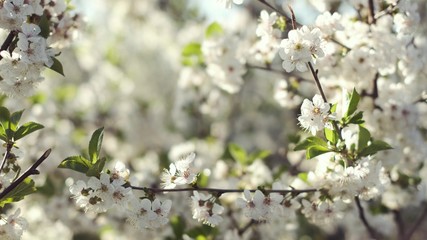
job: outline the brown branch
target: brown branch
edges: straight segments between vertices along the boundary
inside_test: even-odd
[[[0,167],[0,172],[2,171],[7,160],[10,154],[11,150],[13,146],[13,143],[9,142],[5,145],[7,145],[6,147],[6,151],[2,160]]]
[[[405,228],[403,220],[401,214],[399,210],[392,210],[393,214],[394,220],[396,224],[398,233],[398,239],[400,240],[404,240],[405,238]]]
[[[313,76],[317,87],[321,95],[323,100],[327,103],[328,102],[326,98],[325,94],[322,87],[320,83],[320,81],[318,77],[318,71],[316,70],[314,70],[313,66],[310,61],[309,63],[308,61],[308,65],[311,72]],[[336,122],[334,121],[332,121],[332,124],[334,129],[338,135],[340,140],[344,140],[343,139],[341,135],[341,132]]]
[[[16,32],[15,31],[11,31],[8,35],[3,43],[0,48],[0,52],[8,49],[16,35]],[[4,57],[0,56],[0,60]]]
[[[271,72],[275,73],[280,74],[286,77],[292,77],[296,78],[297,82],[303,82],[312,83],[312,81],[308,79],[306,79],[302,77],[295,75],[291,73],[284,72],[282,68],[282,70],[278,69],[274,69],[269,66],[263,67],[265,66],[260,66],[248,64],[246,64],[246,67],[252,69],[257,69]]]
[[[51,152],[51,149],[46,150],[43,155],[26,171],[16,180],[2,192],[0,194],[0,199],[2,199],[28,177],[31,175],[35,175],[39,174],[39,170],[38,172],[37,168],[43,161],[47,159]]]
[[[424,221],[427,216],[427,205],[425,202],[424,204],[424,209],[420,216],[416,221],[412,227],[407,233],[404,239],[411,239],[412,236],[415,232],[420,226],[423,221]]]
[[[372,0],[368,0],[369,11],[369,15],[368,20],[369,24],[375,24],[376,22],[375,14],[374,1]]]
[[[379,238],[378,234],[370,225],[367,220],[362,206],[360,200],[356,195],[355,200],[358,210],[360,219],[361,219],[364,225],[368,231],[369,234],[372,239],[379,239],[378,236]]]
[[[218,197],[224,193],[241,193],[245,191],[245,189],[231,189],[209,188],[198,188],[200,187],[194,188],[195,187],[189,188],[165,189],[159,188],[141,187],[133,186],[129,186],[133,189],[138,190],[142,190],[146,192],[156,193],[167,192],[181,192],[198,191],[216,193]],[[281,190],[271,189],[269,190],[261,190],[265,193],[278,193],[285,194],[289,193],[296,194],[304,193],[320,191],[318,189],[314,189],[294,190],[296,189],[288,190]],[[247,191],[254,192],[258,190],[259,189],[251,189]]]
[[[244,232],[246,232],[252,225],[256,223],[256,221],[252,219],[251,220],[251,221],[242,228],[238,230],[238,235],[241,236],[242,236]]]

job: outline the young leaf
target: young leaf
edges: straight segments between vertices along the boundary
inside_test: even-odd
[[[295,151],[303,150],[309,148],[309,147],[318,145],[327,148],[328,146],[327,142],[325,141],[321,138],[314,136],[313,136],[306,138],[306,139],[295,147],[294,150]]]
[[[378,152],[381,151],[386,150],[393,149],[389,144],[383,141],[379,140],[374,140],[373,142],[359,153],[359,156],[366,156],[373,155]]]
[[[317,156],[331,151],[327,148],[319,145],[315,145],[308,148],[306,152],[306,159],[311,159]]]
[[[324,132],[326,139],[330,142],[335,145],[338,141],[339,137],[337,133],[335,131],[328,128],[324,128]]]
[[[196,56],[198,56],[202,54],[201,48],[201,44],[197,42],[191,42],[184,46],[181,53],[183,57],[187,57],[195,55]]]
[[[358,143],[358,151],[362,151],[363,149],[367,147],[369,140],[370,142],[371,137],[370,133],[367,129],[362,126],[359,125]]]
[[[49,25],[49,21],[46,15],[47,14],[43,14],[40,19],[39,23],[38,24],[41,30],[39,35],[46,39],[49,37],[50,32]]]
[[[10,124],[9,128],[13,131],[17,131],[16,130],[18,123],[20,120],[22,116],[24,110],[20,110],[22,111],[18,111],[11,114],[10,119]]]
[[[184,218],[183,217],[179,215],[175,215],[170,218],[170,224],[174,233],[175,237],[174,239],[182,239],[185,231],[186,226],[186,222]]]
[[[4,107],[0,107],[0,121],[4,128],[8,128],[8,123],[10,120],[10,113],[8,109]]]
[[[348,101],[347,106],[345,106],[345,112],[344,117],[346,117],[350,116],[356,111],[357,107],[358,104],[360,99],[360,95],[357,93],[355,89],[353,89],[353,91],[350,95]]]
[[[8,139],[4,128],[2,127],[4,126],[0,126],[0,139],[6,142],[8,142]]]
[[[366,121],[363,120],[363,112],[361,111],[359,112],[358,112],[351,117],[347,122],[347,123],[358,124],[362,124]]]
[[[33,122],[27,122],[18,128],[14,135],[14,140],[16,141],[29,134],[33,132],[41,129],[45,127],[44,126],[40,124]]]
[[[25,196],[33,193],[37,191],[36,190],[34,182],[31,178],[28,177],[23,181],[15,188],[0,200],[0,207],[3,207],[5,204],[22,200]]]
[[[49,68],[54,71],[62,75],[62,76],[66,76],[64,74],[62,63],[55,57],[53,57],[53,62],[52,66],[48,67]]]
[[[300,179],[304,182],[308,183],[308,173],[306,172],[302,172],[297,175],[299,179]]]
[[[97,162],[92,165],[86,173],[87,176],[92,176],[99,177],[105,165],[106,159],[107,158],[102,158],[97,161]]]
[[[46,180],[43,186],[39,187],[37,187],[37,192],[49,197],[55,195],[55,185],[51,177],[49,176],[47,176]]]
[[[248,158],[246,151],[242,148],[236,144],[231,143],[228,148],[230,153],[234,159],[243,165],[246,165]]]
[[[262,151],[258,151],[253,153],[249,155],[249,159],[248,164],[252,164],[255,160],[259,159],[263,159],[269,156],[270,155],[271,155],[270,151],[266,150],[260,150]]]
[[[223,33],[223,29],[221,25],[219,23],[215,22],[214,22],[208,26],[205,32],[205,36],[206,38],[210,38],[215,36],[220,35]]]
[[[65,159],[59,164],[58,168],[65,168],[69,169],[86,174],[88,171],[92,166],[91,162],[83,157],[81,156],[70,156]]]
[[[98,129],[93,133],[89,143],[89,157],[93,165],[98,159],[102,143],[103,137],[103,133],[104,128],[102,127]]]

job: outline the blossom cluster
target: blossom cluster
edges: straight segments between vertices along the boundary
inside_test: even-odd
[[[78,206],[88,211],[98,213],[105,212],[110,209],[114,208],[123,211],[127,216],[127,221],[138,229],[153,228],[157,228],[164,225],[168,222],[168,216],[171,206],[171,201],[169,200],[162,202],[157,198],[152,201],[147,198],[139,199],[133,192],[131,187],[126,185],[128,183],[129,171],[120,161],[110,173],[101,173],[99,177],[92,177],[86,182],[79,180],[70,186],[70,191]]]
[[[0,75],[1,79],[0,84],[0,90],[5,94],[18,97],[29,96],[34,93],[34,88],[44,79],[41,74],[45,67],[52,68],[54,61],[54,57],[60,53],[51,46],[65,46],[73,37],[79,25],[80,17],[76,14],[71,15],[67,9],[67,5],[64,0],[36,1],[12,0],[1,1],[0,12],[0,27],[9,33],[1,50],[0,55]],[[16,44],[11,43],[16,39]]]
[[[411,225],[410,220],[401,227],[396,220],[399,213],[412,217],[426,199],[425,130],[426,50],[425,27],[419,24],[425,17],[419,10],[420,1],[374,1],[372,16],[366,1],[345,1],[346,7],[330,1],[310,1],[321,13],[313,24],[302,25],[286,15],[287,7],[273,11],[261,10],[257,20],[252,19],[255,10],[267,1],[244,1],[247,8],[239,8],[238,17],[223,24],[195,23],[177,20],[186,14],[169,16],[168,1],[159,4],[155,1],[107,1],[108,6],[94,1],[100,27],[89,33],[74,55],[84,71],[76,71],[67,83],[57,82],[45,88],[49,93],[33,99],[35,107],[30,114],[39,117],[55,115],[49,135],[30,141],[27,145],[57,144],[56,158],[62,158],[65,152],[78,151],[79,134],[101,123],[108,126],[110,136],[104,141],[103,149],[110,158],[125,160],[132,170],[132,176],[143,186],[138,194],[124,165],[85,180],[76,180],[69,188],[77,204],[88,214],[79,214],[68,202],[69,190],[65,195],[35,196],[47,203],[44,207],[27,205],[23,215],[32,220],[44,214],[34,214],[30,210],[49,213],[39,224],[29,224],[28,229],[32,236],[45,236],[33,226],[56,226],[51,232],[71,238],[88,232],[103,238],[192,239],[204,238],[234,239],[298,239],[303,234],[323,234],[344,233],[349,239],[374,238],[359,217],[364,211],[368,224],[386,238],[401,234],[400,229]],[[11,71],[23,63],[47,67],[56,54],[52,49],[55,33],[62,35],[61,25],[73,26],[72,20],[51,26],[51,34],[46,40],[40,23],[26,16],[15,30],[16,49],[2,51],[1,71]],[[346,115],[346,93],[355,88],[360,95],[357,112]],[[44,188],[57,184],[56,179],[70,177],[61,171],[61,175],[53,173],[46,180]],[[394,149],[371,153],[378,140],[388,143]],[[44,9],[63,9],[62,1],[51,1]],[[197,162],[193,153],[177,160],[172,156],[177,152],[197,152]],[[1,182],[10,182],[15,176],[10,172],[0,174]],[[243,1],[221,0],[220,4],[228,8]],[[307,138],[305,153],[292,150]],[[22,12],[37,5],[30,1],[22,1]],[[312,76],[318,77],[324,92],[320,96]],[[41,53],[34,57],[24,52],[30,48]],[[56,14],[49,21],[60,21],[64,15]],[[180,50],[183,65],[180,70],[177,63]],[[216,228],[194,226],[196,221]],[[16,103],[8,99],[4,102],[12,107]],[[46,169],[53,169],[55,164],[46,163]],[[295,122],[309,133],[300,132]],[[3,1],[17,5],[21,1]],[[305,17],[294,11],[297,19]],[[241,193],[232,194],[221,189]],[[365,146],[370,151],[360,152]],[[143,51],[135,50],[144,45]],[[73,81],[81,84],[70,86]],[[155,232],[145,228],[157,228]]]

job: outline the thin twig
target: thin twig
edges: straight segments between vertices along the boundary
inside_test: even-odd
[[[238,230],[238,235],[241,236],[242,236],[244,232],[246,232],[252,225],[256,223],[256,221],[252,219],[251,220],[251,221],[242,228]]]
[[[295,75],[291,73],[284,72],[282,68],[282,70],[276,69],[274,69],[268,66],[268,67],[254,65],[248,64],[246,64],[246,66],[247,68],[256,69],[267,71],[275,73],[282,75],[286,77],[292,77],[296,78],[297,82],[302,82],[313,83],[311,80],[303,78],[299,76]]]
[[[13,146],[13,143],[7,143],[6,150],[6,151],[2,160],[0,167],[0,172],[2,171],[7,160],[10,154],[11,150]]]
[[[333,38],[330,39],[330,40],[340,46],[344,48],[348,51],[352,50],[351,49],[351,48],[345,45],[339,41]]]
[[[312,64],[310,63],[312,62],[308,62],[308,65],[311,72],[314,78],[315,82],[316,85],[321,95],[324,102],[328,102],[326,98],[325,94],[322,87],[320,83],[320,81],[318,77],[317,71],[315,71]]]
[[[407,233],[404,239],[411,239],[412,236],[415,232],[420,226],[423,221],[424,221],[427,216],[427,205],[425,202],[424,205],[424,209],[422,213],[418,219],[416,221],[412,227]]]
[[[314,70],[313,66],[310,61],[309,63],[308,61],[308,65],[311,72],[315,81],[315,83],[321,95],[324,102],[328,102],[327,100],[319,79],[317,70]],[[334,129],[338,135],[339,139],[342,140],[343,140],[342,135],[341,137],[341,132],[336,122],[335,121],[331,121]]]
[[[294,31],[297,27],[296,17],[292,7],[289,5],[288,6],[288,7],[291,13],[291,17],[292,29],[294,29]]]
[[[16,180],[10,185],[2,192],[0,194],[0,199],[4,198],[4,197],[14,189],[22,182],[28,177],[31,175],[35,175],[39,174],[39,170],[38,172],[37,168],[43,161],[47,159],[51,152],[51,149],[46,150],[43,155],[26,171]]]
[[[376,22],[375,14],[374,1],[372,0],[368,0],[369,10],[369,19],[368,17],[369,24],[375,24]]]
[[[364,225],[367,229],[369,234],[372,239],[377,239],[378,235],[376,232],[368,222],[365,216],[365,214],[359,198],[356,195],[355,200],[358,210],[360,219],[361,219]]]
[[[185,188],[169,189],[155,188],[145,187],[129,186],[133,189],[138,190],[142,190],[148,192],[156,193],[165,192],[182,192],[197,191],[208,192],[217,193],[217,195],[220,195],[224,193],[241,193],[245,191],[245,189],[230,189],[208,188]],[[294,190],[296,189],[288,190],[281,190],[272,189],[268,190],[263,190],[264,193],[275,193],[288,194],[286,193],[298,194],[303,193],[314,192],[318,191],[318,189],[314,189]],[[251,189],[247,191],[254,192],[258,190],[259,189]]]
[[[259,2],[265,5],[276,12],[282,16],[286,18],[287,21],[290,21],[289,17],[282,11],[279,9],[275,7],[269,3],[265,0],[259,0]]]

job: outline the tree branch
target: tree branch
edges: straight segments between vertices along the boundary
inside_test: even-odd
[[[425,219],[427,215],[427,205],[425,202],[424,205],[424,209],[422,213],[418,219],[416,221],[412,227],[407,233],[404,239],[411,239],[412,236],[421,224]]]
[[[167,192],[180,192],[199,191],[215,193],[218,195],[222,195],[224,193],[241,193],[245,191],[245,189],[230,189],[208,188],[186,188],[168,189],[156,188],[144,187],[130,186],[132,189],[137,190],[142,190],[146,192],[156,193]],[[296,194],[312,192],[315,192],[319,190],[317,189],[294,190],[279,190],[271,189],[269,190],[261,190],[265,193],[280,193],[285,194],[289,193]],[[258,190],[259,189],[251,189],[247,191],[254,192]]]
[[[0,48],[0,52],[8,49],[8,48],[12,42],[16,35],[16,32],[15,31],[11,31],[8,35]],[[4,57],[0,56],[0,60]]]
[[[47,159],[51,152],[51,149],[46,150],[43,155],[26,171],[16,180],[2,192],[0,194],[0,199],[2,199],[3,198],[15,188],[28,177],[31,175],[35,175],[39,174],[39,170],[38,172],[37,168],[43,161]]]
[[[6,151],[2,160],[0,167],[0,172],[2,171],[7,160],[10,154],[11,150],[13,146],[13,143],[8,142],[6,145],[7,145],[6,147]]]
[[[364,225],[368,231],[369,234],[372,239],[378,239],[378,234],[370,225],[367,220],[365,216],[365,214],[359,198],[356,195],[355,200],[358,210],[360,219],[361,219]]]
[[[405,228],[404,224],[400,211],[396,210],[392,210],[393,214],[394,220],[396,224],[398,233],[398,239],[400,240],[404,240],[405,238]]]
[[[315,82],[316,85],[321,95],[324,102],[328,102],[327,100],[319,79],[317,70],[314,70],[313,66],[310,61],[309,63],[308,61],[308,65],[311,72],[314,78]],[[336,122],[335,121],[331,121],[334,129],[338,135],[339,139],[342,140],[343,140],[342,135],[341,137],[341,132]]]
[[[368,18],[369,24],[374,24],[376,23],[375,12],[374,5],[374,1],[372,0],[368,0],[369,12],[369,16]]]

